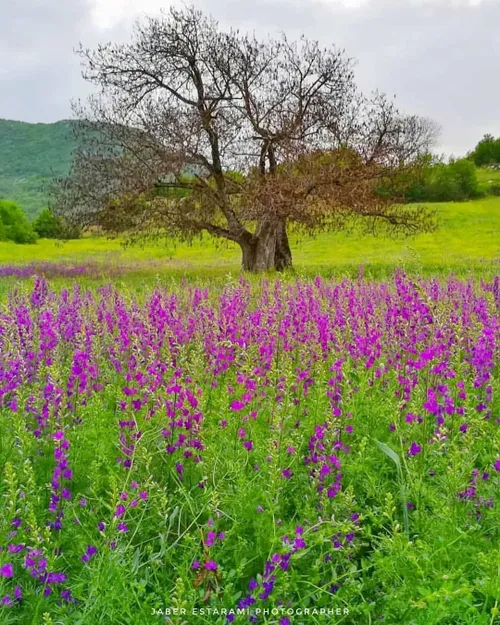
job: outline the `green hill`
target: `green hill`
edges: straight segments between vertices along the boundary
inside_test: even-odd
[[[50,124],[39,123],[35,124],[0,119],[0,198],[5,198],[17,202],[26,214],[32,218],[46,206],[48,201],[47,184],[56,176],[64,175],[68,170],[72,151],[75,143],[72,134],[72,121],[65,120]]]

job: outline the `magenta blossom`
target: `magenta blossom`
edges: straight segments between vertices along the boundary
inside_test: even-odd
[[[12,578],[14,574],[13,566],[10,562],[0,567],[0,577]]]
[[[413,456],[411,457],[418,455],[421,451],[422,447],[415,442],[413,442],[410,447],[409,451],[408,452],[409,456]]]
[[[238,400],[234,400],[231,404],[230,406],[231,410],[236,411],[236,412],[241,411],[245,408],[245,404],[242,402]]]

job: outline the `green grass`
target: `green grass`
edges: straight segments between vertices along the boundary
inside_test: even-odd
[[[479,183],[496,184],[500,183],[500,170],[494,170],[486,168],[477,168],[477,178]]]
[[[500,186],[500,170],[493,170],[489,168],[477,168],[477,177],[479,189],[481,193],[487,195],[492,193],[492,188],[493,186],[497,187]]]
[[[322,233],[313,238],[290,236],[295,269],[306,274],[353,274],[361,264],[372,276],[385,276],[399,266],[427,274],[453,271],[462,274],[472,271],[481,272],[495,268],[495,263],[500,257],[500,198],[490,197],[469,202],[434,204],[440,226],[436,232],[405,239],[393,240],[371,236],[350,236],[344,233]],[[239,272],[240,252],[238,246],[224,242],[217,244],[207,237],[190,245],[178,243],[169,246],[123,247],[120,241],[102,238],[88,238],[62,243],[57,241],[43,240],[34,245],[18,245],[11,243],[0,243],[0,263],[23,264],[42,261],[60,261],[74,263],[97,262],[103,265],[104,270],[114,266],[127,266],[130,273],[137,275],[191,276],[197,278],[219,276]]]

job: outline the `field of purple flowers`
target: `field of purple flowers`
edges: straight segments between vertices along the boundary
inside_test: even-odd
[[[106,625],[265,623],[269,625],[333,624],[492,625],[499,622],[500,572],[500,396],[500,281],[412,280],[399,272],[389,281],[341,280],[234,282],[225,286],[154,288],[139,294],[109,286],[85,290],[76,281],[71,288],[54,288],[45,278],[21,283],[0,298],[0,624]]]

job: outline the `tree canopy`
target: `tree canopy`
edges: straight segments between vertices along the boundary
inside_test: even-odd
[[[25,215],[16,203],[6,200],[0,199],[0,241],[12,241],[16,243],[35,243],[37,239],[37,235]]]
[[[395,198],[382,197],[375,192],[381,181],[416,165],[437,135],[436,126],[429,120],[400,114],[392,100],[379,93],[366,97],[359,92],[354,81],[353,62],[335,47],[325,48],[304,37],[294,42],[283,36],[263,41],[234,31],[224,33],[216,22],[194,9],[172,10],[136,24],[133,42],[126,44],[106,44],[94,50],[80,49],[85,78],[99,88],[99,93],[75,108],[82,137],[69,176],[59,180],[54,189],[55,212],[84,225],[97,224],[110,233],[126,233],[132,237],[171,237],[190,238],[204,231],[240,244],[244,268],[255,271],[288,268],[292,261],[287,232],[289,224],[307,231],[344,228],[356,222],[371,230],[384,230],[392,234],[433,230],[435,225],[431,213],[422,207],[403,207]]]
[[[40,238],[55,239],[78,239],[81,235],[81,231],[77,224],[68,224],[65,219],[59,216],[55,215],[53,211],[49,208],[44,208],[33,223],[33,228]]]
[[[495,138],[491,135],[487,134],[480,140],[474,149],[469,155],[469,156],[476,166],[481,167],[492,165],[500,165],[500,138]]]

